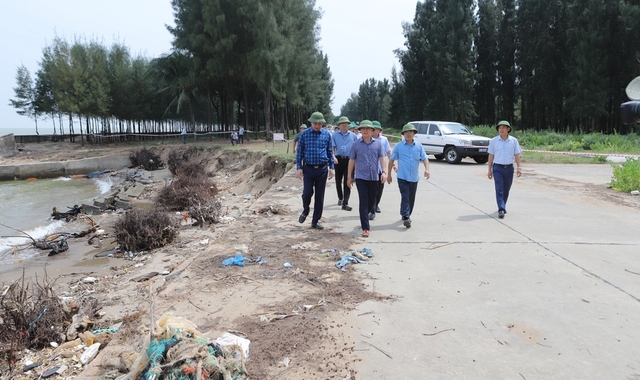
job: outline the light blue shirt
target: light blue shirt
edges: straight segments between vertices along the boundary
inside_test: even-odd
[[[504,141],[499,135],[491,139],[490,144],[488,149],[488,153],[494,155],[493,163],[503,165],[508,165],[513,164],[516,154],[519,154],[523,151],[518,141],[515,137],[510,136]]]
[[[380,158],[386,156],[381,143],[379,139],[373,139],[367,144],[363,139],[359,139],[352,144],[351,150],[349,156],[351,160],[356,160],[355,167],[355,178],[358,179],[370,181],[379,181],[379,174]]]
[[[398,161],[398,165],[397,178],[410,182],[418,182],[420,178],[418,169],[421,162],[428,159],[421,144],[414,142],[410,145],[404,140],[395,145],[390,158],[391,160]]]
[[[332,139],[333,145],[336,149],[335,152],[335,156],[349,156],[352,144],[357,140],[356,136],[353,132],[349,131],[344,135],[341,131],[337,131],[332,134]]]
[[[382,144],[385,155],[391,151],[391,149],[390,144],[387,137],[380,134],[377,139],[380,140],[381,144]],[[381,163],[379,166],[379,173],[383,172],[382,171],[386,170],[386,168],[382,168]]]

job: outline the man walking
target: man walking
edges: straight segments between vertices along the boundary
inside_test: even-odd
[[[494,180],[496,199],[498,210],[498,216],[501,220],[507,212],[506,205],[513,180],[514,170],[513,163],[515,159],[517,167],[516,174],[518,178],[522,175],[521,166],[521,159],[520,155],[522,150],[517,138],[508,135],[511,131],[510,122],[502,120],[496,126],[499,135],[493,138],[490,142],[488,150],[489,155],[488,162],[488,178]]]
[[[380,141],[372,138],[371,134],[374,128],[372,122],[368,120],[363,120],[359,126],[362,138],[353,143],[350,153],[350,158],[348,166],[347,183],[350,188],[353,184],[354,176],[359,196],[359,213],[363,237],[369,237],[370,231],[370,216],[375,210],[375,202],[380,180],[386,181],[386,172],[383,170],[380,178],[380,167],[386,167],[386,163],[387,157]],[[355,175],[353,175],[355,168]]]
[[[243,126],[240,126],[238,132],[238,136],[241,143],[244,143],[244,136],[245,130]]]
[[[314,211],[312,219],[311,227],[320,230],[324,228],[319,222],[323,212],[324,195],[327,179],[332,179],[334,174],[334,163],[333,159],[331,135],[326,129],[322,128],[326,122],[321,112],[314,112],[309,119],[312,128],[307,129],[300,133],[296,154],[297,177],[303,181],[303,192],[302,196],[303,206],[303,210],[298,219],[299,223],[304,223],[310,211],[310,206],[311,200],[315,191]]]
[[[386,155],[390,158],[391,152],[390,145],[388,139],[382,135],[382,127],[380,122],[376,121],[372,121],[374,128],[372,135],[373,139],[379,139],[383,146]],[[379,184],[378,194],[376,199],[374,211],[376,212],[372,215],[372,219],[374,218],[376,213],[380,213],[379,203],[380,203],[384,187],[385,182],[381,180]],[[380,172],[384,171],[384,167],[380,167]]]
[[[388,172],[387,181],[388,185],[392,183],[392,170],[394,166],[394,162],[398,161],[397,173],[398,185],[401,196],[400,213],[405,227],[410,229],[412,221],[410,217],[413,211],[419,178],[418,170],[420,161],[424,166],[424,176],[427,181],[430,177],[429,168],[429,161],[421,144],[415,142],[414,137],[417,132],[416,127],[410,123],[403,126],[402,130],[403,140],[395,145],[389,161],[387,170]]]
[[[345,116],[341,116],[338,121],[339,130],[332,134],[335,171],[335,180],[338,199],[338,205],[341,205],[343,210],[351,211],[352,207],[348,205],[350,197],[351,190],[347,184],[347,173],[349,161],[349,156],[352,144],[356,139],[356,135],[348,130],[350,120]]]

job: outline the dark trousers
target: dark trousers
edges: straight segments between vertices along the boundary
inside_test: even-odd
[[[418,182],[411,182],[401,179],[397,179],[400,193],[401,197],[400,210],[401,215],[404,220],[408,219],[411,215],[414,207],[417,188]]]
[[[379,184],[378,192],[376,198],[374,210],[378,207],[379,203],[380,203],[384,188],[385,183],[381,181],[382,173],[380,173],[379,176],[380,179]]]
[[[310,211],[311,198],[313,197],[315,191],[314,210],[312,221],[312,225],[316,225],[322,216],[325,190],[328,174],[328,165],[318,168],[314,168],[306,164],[303,168],[303,192],[302,196],[303,206],[303,211],[307,216]]]
[[[359,198],[359,213],[362,230],[370,230],[369,213],[375,212],[375,203],[379,186],[377,181],[370,181],[359,179],[355,179]]]
[[[507,168],[497,165],[493,165],[493,175],[495,188],[496,200],[499,211],[506,211],[506,205],[509,195],[510,189],[512,185],[513,180],[514,170],[513,166]]]
[[[335,167],[335,180],[337,193],[339,200],[343,200],[342,205],[348,205],[350,197],[351,189],[347,186],[348,172],[348,165],[349,159],[345,157],[337,157],[338,163]]]
[[[242,134],[240,134],[239,137],[240,142],[243,143],[244,143],[244,135]]]

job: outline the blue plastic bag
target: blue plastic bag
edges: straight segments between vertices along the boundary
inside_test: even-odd
[[[226,259],[222,262],[223,266],[235,265],[240,266],[244,266],[244,261],[250,261],[250,259],[249,258],[245,258],[242,254],[238,254],[234,257]]]

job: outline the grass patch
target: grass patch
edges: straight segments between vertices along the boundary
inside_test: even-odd
[[[613,175],[611,183],[612,188],[619,191],[628,192],[636,190],[640,190],[640,160],[634,159],[628,159],[627,161],[621,164],[612,164],[613,168]]]
[[[523,152],[521,156],[523,163],[544,163],[567,164],[602,164],[606,163],[606,157],[602,156],[591,157],[585,156],[550,153],[532,152]]]

